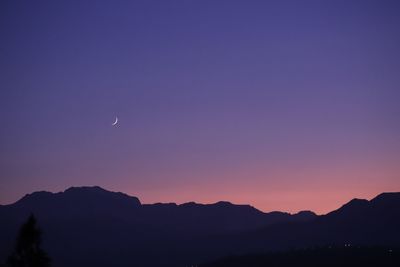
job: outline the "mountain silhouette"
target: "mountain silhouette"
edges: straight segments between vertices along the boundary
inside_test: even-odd
[[[329,267],[398,267],[400,263],[400,250],[383,247],[354,247],[346,245],[338,247],[331,246],[306,249],[298,249],[281,252],[269,252],[254,254],[238,255],[225,257],[217,260],[198,265],[198,267],[264,267],[268,266],[281,267],[322,267],[320,266]]]
[[[201,204],[190,202],[179,205],[172,203],[142,204],[139,199],[119,192],[111,192],[98,187],[73,187],[59,193],[37,192],[25,196],[14,204],[0,206],[0,263],[10,254],[19,225],[32,213],[36,216],[39,224],[43,230],[43,247],[51,257],[55,266],[188,266],[234,254],[281,250],[289,248],[348,244],[397,246],[400,242],[400,232],[397,227],[400,223],[400,193],[383,193],[370,201],[354,199],[337,210],[320,217],[310,211],[304,211],[293,215],[285,212],[274,212],[264,213],[249,205],[237,205],[223,201],[212,204]]]

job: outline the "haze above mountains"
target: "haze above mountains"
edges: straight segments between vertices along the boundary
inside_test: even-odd
[[[379,245],[396,247],[400,245],[400,193],[383,193],[371,200],[353,199],[340,208],[325,215],[317,215],[310,211],[304,211],[293,215],[285,212],[262,212],[249,205],[237,205],[223,201],[212,204],[200,204],[192,202],[179,205],[172,203],[141,204],[138,198],[121,193],[111,192],[98,187],[72,187],[60,193],[40,192],[29,194],[13,204],[0,206],[0,262],[3,262],[12,248],[19,227],[31,213],[35,214],[44,233],[43,237],[44,247],[52,258],[55,266],[190,266],[222,257],[227,255],[310,247],[317,246],[350,244],[355,245]]]

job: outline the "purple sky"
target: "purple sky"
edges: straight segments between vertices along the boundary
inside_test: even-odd
[[[383,191],[400,191],[400,1],[132,1],[48,1],[0,1],[0,111],[2,123],[0,134],[0,205],[14,202],[25,194],[37,190],[61,191],[70,186],[93,185],[138,196],[144,202],[212,202],[220,200],[251,204],[264,211],[274,210],[295,211],[309,209],[322,213],[333,209],[354,197],[370,198]],[[116,115],[121,119],[117,127],[110,126]]]

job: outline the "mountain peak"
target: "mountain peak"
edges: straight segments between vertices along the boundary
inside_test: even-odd
[[[300,211],[294,214],[295,216],[304,217],[311,217],[309,216],[314,217],[318,215],[312,211],[308,210],[304,210]]]
[[[371,206],[382,209],[389,210],[387,209],[393,210],[397,210],[400,205],[400,193],[391,192],[387,192],[378,195],[370,201]]]
[[[390,201],[396,200],[400,200],[400,192],[385,192],[378,195],[370,201],[372,202],[383,201],[387,201],[392,200]]]
[[[80,200],[86,201],[105,202],[102,204],[109,204],[106,202],[113,201],[119,201],[134,202],[135,205],[141,205],[140,200],[134,196],[130,196],[126,194],[121,192],[117,192],[109,191],[98,186],[84,186],[80,187],[71,187],[64,191],[63,195],[73,198],[76,200],[82,199]]]
[[[54,195],[54,193],[46,191],[38,191],[31,193],[27,194],[15,203],[22,203],[33,202],[37,202],[46,201]]]
[[[365,199],[353,198],[355,199],[353,199],[347,203],[343,205],[340,209],[343,210],[348,210],[357,209],[368,205],[369,203],[369,201]]]
[[[307,210],[303,210],[298,212],[294,215],[316,215],[313,211]]]
[[[70,187],[63,192],[65,193],[78,192],[101,193],[112,192],[107,190],[106,190],[101,187],[97,186],[82,186],[78,187]]]
[[[18,204],[23,205],[35,205],[37,204],[46,206],[55,204],[60,202],[66,202],[72,204],[76,204],[76,206],[88,206],[99,206],[112,205],[116,203],[124,204],[130,206],[139,206],[142,204],[138,198],[119,192],[115,192],[109,191],[98,186],[83,186],[81,187],[71,187],[62,192],[54,193],[46,191],[40,191],[31,193],[26,195],[17,202]]]
[[[219,201],[215,203],[212,205],[221,206],[225,206],[223,207],[229,206],[233,206],[235,205],[228,201]]]

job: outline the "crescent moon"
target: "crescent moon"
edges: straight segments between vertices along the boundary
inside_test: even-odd
[[[118,122],[118,117],[115,117],[115,120],[113,124],[112,122],[112,126],[115,126]]]

